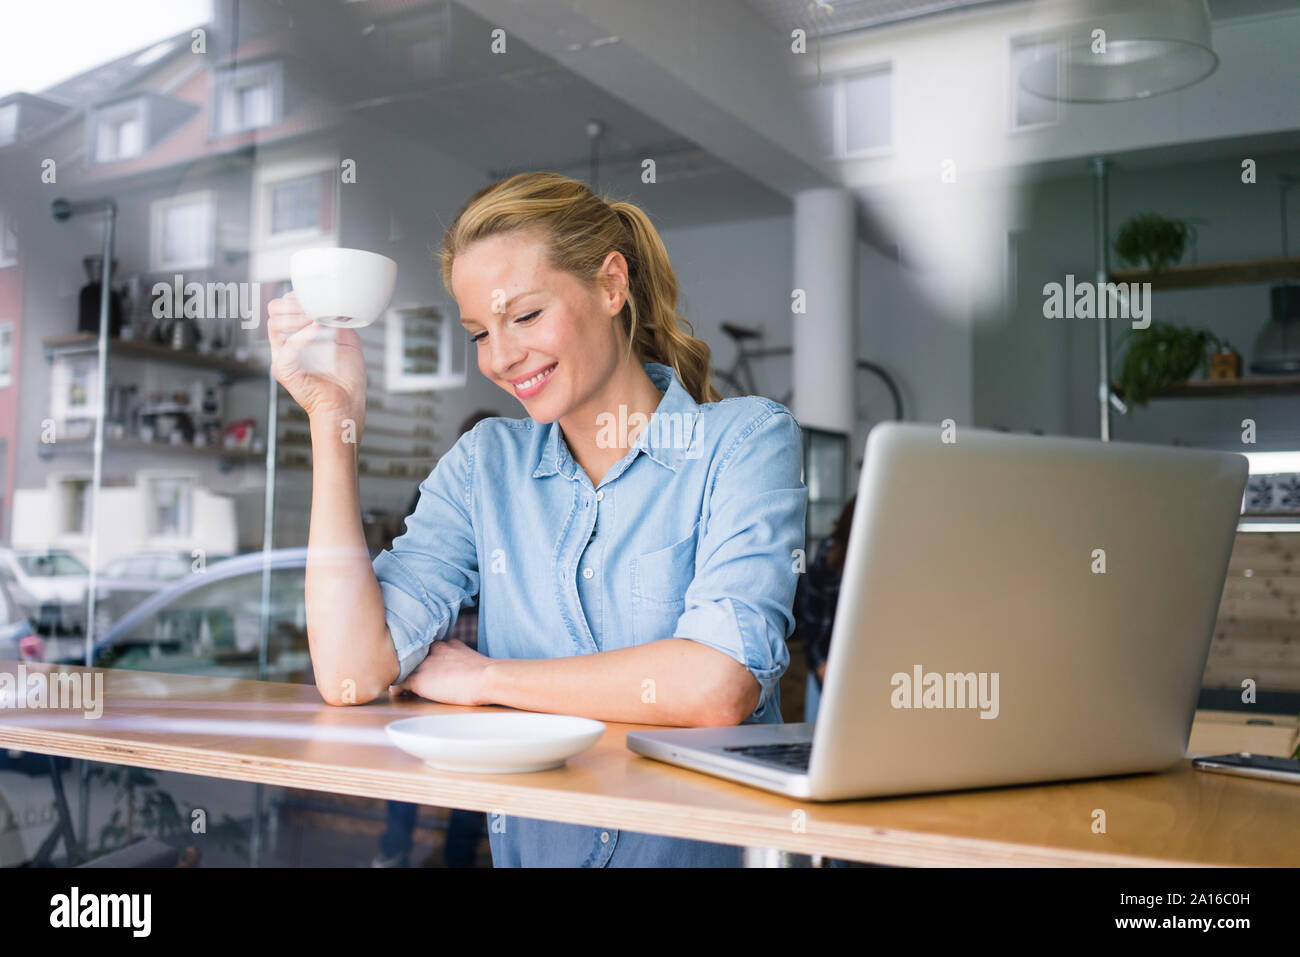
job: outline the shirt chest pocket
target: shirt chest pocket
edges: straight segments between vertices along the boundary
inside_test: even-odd
[[[685,593],[694,578],[698,523],[686,537],[675,543],[640,555],[633,562],[632,577],[634,633],[638,644],[670,637],[678,619],[685,610]]]

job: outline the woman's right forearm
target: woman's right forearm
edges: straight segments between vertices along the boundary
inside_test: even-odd
[[[387,628],[382,594],[370,559],[362,523],[357,462],[362,416],[317,414],[310,422],[313,456],[312,496],[305,586],[306,622],[313,666],[319,691],[330,704],[361,704],[384,693],[401,668]]]

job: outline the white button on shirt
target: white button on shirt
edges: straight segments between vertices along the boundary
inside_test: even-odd
[[[589,567],[584,568],[582,574],[585,579],[591,579],[593,576],[593,570]]]

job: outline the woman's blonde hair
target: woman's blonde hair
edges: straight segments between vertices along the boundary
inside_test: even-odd
[[[450,294],[452,265],[456,255],[483,238],[518,231],[536,231],[545,243],[551,267],[568,272],[586,283],[593,283],[608,253],[618,250],[628,264],[628,295],[620,316],[628,344],[642,362],[658,362],[671,367],[683,387],[697,403],[720,401],[721,396],[710,382],[710,348],[693,334],[691,324],[676,312],[679,295],[677,279],[660,236],[644,211],[630,202],[604,200],[581,182],[554,172],[528,172],[483,187],[472,196],[446,231],[441,257],[443,283]]]

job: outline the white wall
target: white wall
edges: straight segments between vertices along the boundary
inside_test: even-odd
[[[714,368],[730,369],[736,356],[730,340],[719,328],[724,321],[763,330],[762,346],[789,347],[791,343],[790,304],[793,264],[793,234],[790,216],[742,220],[690,228],[664,229],[661,233],[680,284],[680,311],[692,324],[695,334],[711,345]],[[753,366],[761,393],[780,397],[791,388],[791,360],[787,355],[758,361]]]
[[[201,548],[207,556],[233,555],[238,551],[234,501],[230,496],[215,495],[203,488],[194,488],[192,502],[192,534],[183,538],[158,538],[149,534],[150,520],[147,485],[141,484],[131,486],[102,488],[94,525],[98,536],[97,564],[101,567],[117,558],[145,550],[163,550],[186,552]],[[42,547],[65,548],[89,565],[90,559],[90,536],[56,531],[64,526],[64,504],[56,476],[52,476],[46,487],[15,489],[11,536],[14,547]]]

